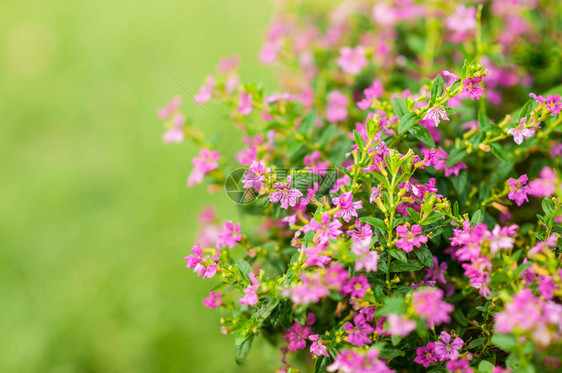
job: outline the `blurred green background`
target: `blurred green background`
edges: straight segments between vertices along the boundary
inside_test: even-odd
[[[271,371],[280,364],[275,350],[258,340],[245,367],[236,367],[233,358],[233,337],[220,335],[219,312],[206,309],[201,302],[215,282],[192,277],[155,313],[160,304],[191,274],[182,258],[190,252],[197,229],[196,216],[205,204],[215,204],[222,219],[238,219],[235,207],[221,192],[209,197],[204,184],[188,190],[185,183],[197,148],[188,144],[166,145],[160,140],[163,129],[155,110],[182,90],[149,56],[150,52],[193,95],[220,57],[237,53],[243,57],[242,80],[273,84],[272,71],[257,64],[257,54],[273,5],[263,0],[69,1],[3,0],[0,6],[0,110],[2,125],[0,140],[0,370],[4,372],[143,372],[166,371],[191,372],[252,372]],[[183,112],[207,134],[222,133],[219,127],[184,94]],[[232,129],[223,107],[210,103],[205,107],[228,128]],[[221,152],[232,155],[237,145],[223,134]]]

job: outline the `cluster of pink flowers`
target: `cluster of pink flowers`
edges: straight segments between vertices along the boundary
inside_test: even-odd
[[[375,346],[363,353],[354,350],[348,349],[343,350],[335,359],[333,363],[326,368],[327,372],[354,373],[390,373],[395,371],[387,367],[385,360],[379,359],[380,352]]]
[[[454,308],[454,306],[444,301],[443,300],[444,292],[438,288],[427,288],[423,287],[415,290],[412,296],[412,304],[416,314],[425,319],[428,327],[433,327],[443,323],[447,323],[451,320],[450,315]]]

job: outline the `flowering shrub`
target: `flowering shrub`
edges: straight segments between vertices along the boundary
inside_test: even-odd
[[[222,185],[239,187],[242,192],[234,195],[242,213],[240,220],[220,223],[213,210],[204,210],[198,240],[185,259],[198,276],[213,283],[203,305],[223,310],[221,332],[234,336],[236,361],[242,364],[257,337],[280,346],[280,372],[298,371],[290,365],[302,360],[314,365],[315,372],[412,372],[533,372],[559,369],[562,352],[562,271],[561,257],[562,189],[559,173],[562,150],[561,85],[561,7],[557,1],[519,0],[465,1],[363,0],[345,1],[284,0],[276,14],[258,58],[264,63],[278,65],[281,93],[267,93],[256,84],[240,84],[237,71],[240,61],[235,57],[225,58],[193,99],[200,105],[213,98],[231,107],[231,119],[243,135],[239,153],[223,154],[182,116],[179,96],[158,112],[168,127],[163,139],[170,144],[190,140],[201,147],[187,181],[190,186],[207,180],[216,192]],[[261,226],[248,223],[246,216],[258,216]]]

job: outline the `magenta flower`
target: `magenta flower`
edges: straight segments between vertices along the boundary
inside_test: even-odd
[[[463,5],[458,4],[455,9],[455,13],[445,19],[445,24],[448,30],[452,31],[452,35],[450,35],[451,41],[456,43],[464,40],[468,37],[472,35],[472,33],[476,28],[476,7],[467,7]]]
[[[325,162],[319,162],[319,160],[321,155],[319,151],[315,150],[313,153],[304,157],[304,163],[307,167],[311,168],[310,172],[315,173],[322,175],[326,174],[326,169],[330,166],[330,162],[329,161]]]
[[[427,324],[429,327],[433,327],[442,323],[446,323],[451,321],[449,314],[453,311],[453,305],[447,303],[442,300],[444,294],[442,290],[437,288],[429,288],[425,287],[423,288],[419,288],[415,290],[412,296],[412,304],[415,311],[418,315],[426,319]]]
[[[424,278],[424,281],[433,280],[431,281],[440,282],[446,285],[446,280],[444,276],[444,273],[447,269],[447,263],[443,262],[440,265],[436,257],[433,257],[433,259],[434,265],[430,268],[427,269],[427,272]]]
[[[345,332],[349,333],[347,338],[348,338],[349,343],[358,347],[362,347],[366,344],[369,344],[373,341],[367,336],[375,330],[367,322],[362,314],[359,314],[354,317],[354,324],[348,321],[344,326]]]
[[[447,368],[450,372],[455,373],[474,373],[473,369],[469,367],[469,361],[465,359],[460,359],[456,361],[452,360],[447,363]]]
[[[516,235],[516,231],[519,227],[517,225],[513,225],[506,227],[501,227],[497,224],[489,234],[488,237],[490,241],[489,247],[492,254],[494,254],[500,250],[509,250],[513,248],[514,240],[514,236]]]
[[[195,166],[190,175],[187,182],[188,186],[192,186],[198,183],[201,183],[204,175],[218,168],[218,161],[219,155],[218,151],[213,151],[203,148],[200,152],[198,157],[193,158],[192,162]]]
[[[327,286],[339,292],[345,284],[349,276],[348,272],[342,264],[338,263],[331,263],[329,267],[328,267],[324,276],[324,281]]]
[[[535,134],[535,129],[526,127],[526,123],[527,117],[522,117],[518,126],[507,130],[507,133],[513,135],[514,139],[514,142],[518,144],[519,146],[523,141],[523,140],[534,136]]]
[[[435,355],[435,343],[429,341],[426,346],[418,347],[416,351],[417,355],[414,359],[415,363],[422,365],[426,368],[430,365],[435,363],[437,361],[437,357]]]
[[[434,163],[434,168],[438,170],[445,170],[445,176],[449,176],[452,174],[458,176],[461,169],[465,169],[468,167],[463,162],[459,162],[449,168],[446,165],[449,156],[440,146],[437,151],[437,155],[439,160]]]
[[[324,356],[329,357],[328,350],[327,352],[327,347],[321,342],[322,340],[320,339],[318,334],[313,334],[308,337],[308,339],[313,342],[312,343],[310,348],[310,352],[316,356]]]
[[[376,272],[378,268],[378,261],[380,257],[377,251],[371,251],[370,249],[372,245],[370,238],[359,241],[352,242],[351,248],[351,252],[356,255],[354,256],[355,262],[355,270],[359,271],[363,270],[367,272]]]
[[[255,145],[250,147],[250,149],[245,149],[238,151],[235,155],[235,157],[239,163],[243,166],[251,165],[252,161],[253,161],[257,159],[257,148]]]
[[[212,309],[214,309],[222,304],[222,294],[218,292],[214,291],[212,291],[208,297],[203,300],[203,305]]]
[[[396,247],[403,249],[407,253],[412,251],[416,247],[420,248],[422,243],[426,243],[428,240],[427,236],[422,235],[422,230],[421,226],[417,225],[413,225],[410,230],[408,224],[404,225],[400,225],[396,228],[397,236],[402,237],[396,241]]]
[[[239,299],[240,303],[246,305],[255,306],[258,302],[258,297],[257,292],[259,288],[259,283],[255,277],[254,273],[250,273],[249,276],[251,284],[247,286],[244,290],[245,295]]]
[[[224,223],[223,232],[218,235],[217,242],[217,248],[221,248],[226,247],[232,248],[242,239],[241,234],[240,223],[233,224],[231,220]]]
[[[455,360],[459,359],[459,351],[463,346],[464,343],[462,339],[456,336],[451,342],[452,336],[446,332],[442,331],[440,335],[440,341],[435,343],[435,354],[440,361]]]
[[[288,333],[283,337],[289,341],[288,349],[291,351],[303,350],[306,346],[306,340],[308,336],[312,334],[312,330],[310,327],[304,326],[296,322],[289,328]]]
[[[303,274],[301,276],[302,284],[292,289],[287,290],[284,293],[290,296],[293,303],[297,304],[318,303],[323,298],[327,297],[330,293],[330,291],[322,280],[321,274],[317,272],[312,274]]]
[[[242,115],[249,115],[252,111],[252,94],[242,91],[241,90],[239,97],[239,99],[237,111]]]
[[[293,207],[298,203],[299,198],[303,196],[303,195],[297,188],[290,189],[291,184],[292,176],[288,176],[286,186],[282,183],[276,183],[274,186],[275,193],[274,191],[269,197],[269,201],[273,203],[280,202],[281,208],[286,209],[290,206]]]
[[[364,296],[367,291],[370,287],[369,282],[368,284],[367,278],[362,275],[358,275],[358,276],[351,279],[343,286],[342,291],[345,295],[350,294],[351,297],[360,298]]]
[[[543,198],[551,195],[555,193],[556,189],[557,179],[557,174],[551,167],[545,166],[539,174],[539,178],[532,180],[529,184],[530,189],[529,194],[530,194],[536,197]]]
[[[395,336],[402,336],[400,337],[406,336],[416,329],[417,326],[415,321],[408,319],[407,317],[394,314],[390,314],[387,318],[388,328],[390,335]]]
[[[184,116],[180,113],[176,113],[172,118],[172,127],[166,131],[163,135],[163,141],[166,143],[178,143],[182,142],[185,137],[185,134],[183,128],[185,121]]]
[[[562,109],[562,103],[560,100],[560,96],[558,95],[550,95],[546,97],[546,99],[542,96],[531,93],[529,96],[533,98],[539,103],[543,103],[545,104],[545,108],[551,112],[555,116],[559,114]]]
[[[482,80],[482,77],[476,77],[474,78],[466,78],[462,83],[462,93],[467,95],[473,100],[478,100],[479,98],[484,96],[485,89],[477,86]]]
[[[435,106],[430,109],[426,114],[423,119],[428,119],[433,120],[435,127],[439,127],[438,126],[441,120],[446,120],[448,121],[449,119],[443,107],[439,105],[440,106]]]
[[[327,99],[326,119],[331,123],[335,123],[340,122],[346,120],[348,116],[348,112],[347,108],[349,104],[349,100],[347,96],[338,91],[334,90],[329,93]]]
[[[158,109],[157,113],[160,119],[165,119],[170,117],[175,113],[176,113],[179,108],[181,104],[182,100],[181,96],[174,96],[172,100],[167,103],[165,107],[161,108]]]
[[[333,199],[334,204],[341,208],[334,215],[335,218],[342,218],[345,222],[349,222],[352,217],[358,218],[357,209],[362,209],[362,201],[353,202],[353,196],[351,190]]]
[[[365,240],[369,240],[373,237],[373,233],[370,224],[366,223],[362,225],[360,221],[356,219],[355,223],[355,226],[357,230],[348,230],[346,233],[351,237],[352,241],[356,242],[357,243],[361,242]]]
[[[334,372],[338,371],[343,372],[358,372],[357,368],[362,364],[364,359],[362,355],[355,351],[350,349],[344,349],[336,357],[333,363],[325,369],[329,372]]]
[[[312,230],[317,233],[316,237],[318,240],[319,244],[324,244],[330,239],[335,239],[343,233],[339,228],[341,228],[342,224],[339,220],[336,219],[332,222],[330,222],[331,216],[329,212],[324,212],[321,218],[321,222],[317,222],[316,220],[311,220],[309,224],[306,226],[305,230]]]
[[[511,189],[508,194],[508,199],[513,200],[520,207],[524,202],[528,202],[527,194],[530,193],[530,187],[526,185],[528,178],[526,174],[522,174],[518,179],[510,178],[508,181],[508,185]]]
[[[245,172],[243,176],[242,181],[244,183],[243,188],[251,188],[259,191],[262,187],[264,185],[266,168],[262,163],[257,161],[258,160],[253,160],[250,166],[248,171]]]
[[[192,254],[183,258],[187,261],[186,268],[193,268],[199,277],[201,277],[204,279],[212,278],[216,274],[216,270],[218,262],[218,258],[220,254],[220,250],[218,250],[215,256],[207,256],[203,259],[203,251],[199,244],[195,244],[192,250]]]
[[[345,47],[341,48],[339,57],[336,62],[338,66],[340,66],[343,71],[349,74],[356,75],[360,73],[362,69],[366,67],[368,63],[363,47],[359,46],[353,48],[349,47]]]
[[[379,79],[375,79],[372,84],[372,85],[367,88],[363,91],[365,98],[356,103],[358,107],[363,110],[367,110],[371,105],[373,97],[378,98],[382,96],[383,92],[383,84]],[[371,115],[372,113],[368,114]]]
[[[370,199],[369,197],[369,202],[371,203],[375,202],[375,201],[381,194],[380,190],[376,187],[372,187],[371,192]]]
[[[219,74],[227,74],[232,72],[238,69],[239,65],[240,67],[241,60],[240,56],[236,55],[232,55],[234,56],[229,56],[221,58],[218,63],[216,69]]]
[[[208,75],[205,83],[200,89],[198,93],[194,96],[194,100],[199,104],[202,104],[208,101],[212,98],[212,93],[215,86],[215,80],[213,76],[214,75]]]

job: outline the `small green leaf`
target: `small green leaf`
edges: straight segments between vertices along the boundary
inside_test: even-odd
[[[392,257],[396,258],[397,259],[402,262],[407,263],[408,261],[406,254],[402,249],[398,249],[394,248],[389,250]]]
[[[395,113],[398,118],[400,118],[404,116],[408,111],[404,102],[404,100],[398,97],[395,97],[392,102],[392,106]]]
[[[360,151],[363,151],[365,148],[365,143],[363,137],[359,133],[358,131],[354,129],[353,131],[354,137],[355,142],[359,148]]]
[[[494,364],[486,360],[482,360],[479,364],[478,367],[478,371],[481,373],[491,373],[491,372],[494,368]]]
[[[482,212],[481,210],[477,210],[473,215],[470,220],[471,224],[472,225],[474,226],[482,221]]]
[[[252,271],[251,266],[249,263],[242,259],[238,259],[236,262],[237,265],[240,270],[241,274],[242,274],[246,281],[249,281],[249,275]]]
[[[398,128],[398,132],[399,134],[403,134],[405,132],[416,123],[417,123],[418,119],[416,115],[411,112],[409,112],[405,114],[405,115],[401,117],[400,122]]]
[[[431,253],[429,249],[425,246],[422,246],[418,248],[414,248],[414,251],[417,257],[425,267],[432,267],[434,263],[432,254]]]
[[[485,337],[481,337],[474,340],[469,343],[468,348],[471,349],[484,345],[485,341],[486,343],[486,339]]]
[[[387,228],[385,223],[381,219],[373,217],[361,217],[359,220],[363,222],[365,222],[371,225],[372,226],[377,227],[381,229],[386,230]]]
[[[390,267],[390,272],[404,272],[417,271],[424,267],[424,266],[420,261],[416,260],[411,260],[406,263],[400,262],[393,262]]]
[[[420,125],[416,125],[409,128],[408,131],[411,134],[419,140],[430,147],[435,147],[435,143],[433,137],[429,131],[424,126]]]
[[[510,158],[509,154],[500,144],[496,143],[491,143],[490,145],[491,151],[497,158],[505,162],[507,162],[511,163],[512,161],[511,156]]]
[[[448,168],[453,166],[463,160],[467,153],[466,154],[466,149],[462,148],[456,148],[452,150],[447,159],[446,167]]]
[[[242,344],[238,345],[235,346],[235,359],[236,363],[240,365],[243,364],[251,348],[252,343],[253,339],[253,334],[251,337],[245,340]]]
[[[444,82],[442,77],[440,74],[434,79],[431,90],[430,103],[429,105],[431,106],[435,103],[436,99],[442,95]]]
[[[513,349],[517,346],[517,342],[514,336],[510,335],[498,334],[494,334],[492,337],[491,342],[495,345],[502,349],[507,351],[511,351]]]
[[[304,135],[305,135],[309,134],[313,127],[316,120],[316,111],[313,110],[305,116],[300,127],[299,128],[298,132]]]
[[[406,208],[410,216],[414,222],[415,223],[417,224],[420,220],[420,215],[418,211],[411,209],[413,208],[408,207]]]
[[[524,105],[521,110],[519,114],[518,119],[516,124],[518,125],[521,121],[521,119],[528,116],[531,112],[533,108],[532,106],[533,100],[528,100]]]

